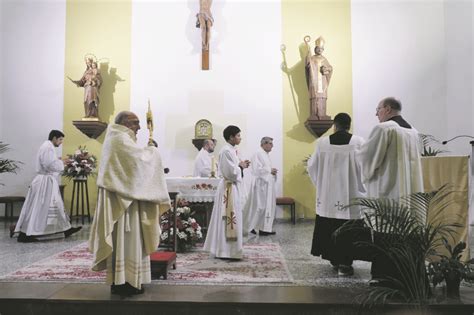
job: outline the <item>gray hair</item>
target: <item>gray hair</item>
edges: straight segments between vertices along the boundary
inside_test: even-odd
[[[395,111],[400,112],[401,112],[402,108],[402,105],[400,101],[393,97],[388,97],[384,99],[383,99],[382,103],[384,107],[387,106],[388,106]]]
[[[269,143],[273,143],[273,138],[266,136],[262,138],[261,141],[261,145],[263,145]]]
[[[129,111],[122,111],[118,113],[115,118],[115,124],[117,124],[124,125],[129,117],[132,115],[136,115],[133,112]]]

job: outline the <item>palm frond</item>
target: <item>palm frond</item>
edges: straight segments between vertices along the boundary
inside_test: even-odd
[[[19,164],[22,164],[22,162],[14,160],[4,158],[0,157],[0,174],[3,173],[16,173],[19,169]],[[9,145],[4,143],[0,141],[0,154],[4,154],[6,152],[10,150]]]

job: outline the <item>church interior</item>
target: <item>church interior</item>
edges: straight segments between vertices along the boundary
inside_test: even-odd
[[[371,265],[366,261],[354,261],[354,275],[341,277],[325,259],[310,255],[318,193],[307,173],[306,164],[320,138],[332,134],[332,119],[340,112],[352,117],[351,133],[367,140],[379,121],[375,113],[380,100],[391,96],[401,101],[403,118],[430,140],[422,145],[439,153],[422,159],[447,158],[440,168],[423,167],[424,187],[434,190],[445,184],[465,185],[456,191],[462,200],[454,215],[459,225],[459,240],[468,244],[461,257],[466,262],[474,255],[474,217],[472,180],[474,144],[474,23],[474,3],[470,0],[332,0],[148,0],[0,0],[0,143],[9,145],[0,156],[17,162],[17,170],[0,173],[0,314],[108,314],[222,314],[440,314],[474,314],[474,281],[462,281],[458,299],[443,299],[444,285],[437,286],[437,296],[421,306],[408,302],[392,301],[367,307],[360,301],[370,294]],[[169,190],[173,180],[180,183],[193,178],[193,165],[204,139],[215,139],[214,159],[227,143],[222,134],[228,124],[240,127],[242,140],[236,149],[242,160],[251,159],[265,137],[272,137],[271,163],[278,171],[275,182],[277,201],[272,235],[251,235],[244,239],[244,259],[240,262],[212,260],[201,252],[202,238],[188,254],[177,253],[176,265],[167,267],[168,278],[153,279],[143,294],[125,298],[111,294],[103,273],[93,272],[77,253],[86,253],[99,191],[96,174],[81,180],[62,175],[59,182],[65,210],[73,225],[83,228],[70,237],[22,243],[10,235],[10,226],[17,221],[36,170],[37,151],[52,129],[64,132],[64,143],[55,149],[58,157],[72,155],[79,149],[86,150],[100,162],[107,129],[120,111],[133,111],[141,121],[136,143],[145,148],[151,138],[156,142]],[[323,55],[332,67],[325,97],[325,113],[329,119],[315,119],[308,89],[306,55],[320,45],[317,38],[325,38]],[[202,212],[198,222],[206,229],[209,224],[213,195],[190,200],[189,207]],[[207,24],[198,14],[206,2],[212,3],[212,24]],[[207,178],[192,184],[206,183],[203,190],[217,186],[219,179]],[[249,169],[243,173],[243,186],[249,188],[253,179]],[[84,83],[85,71],[90,70],[101,78]],[[95,99],[95,112],[84,106],[86,98]],[[70,276],[76,265],[81,274]]]

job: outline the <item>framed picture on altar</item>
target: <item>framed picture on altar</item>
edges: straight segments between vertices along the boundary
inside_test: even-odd
[[[195,139],[212,139],[213,135],[212,125],[210,121],[206,119],[200,119],[195,125]]]

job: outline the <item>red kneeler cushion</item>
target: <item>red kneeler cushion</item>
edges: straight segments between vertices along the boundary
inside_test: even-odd
[[[173,269],[176,269],[176,252],[162,251],[158,251],[151,254],[150,257],[151,273],[152,279],[159,279],[162,275],[166,281],[167,277],[168,266],[173,266]]]

